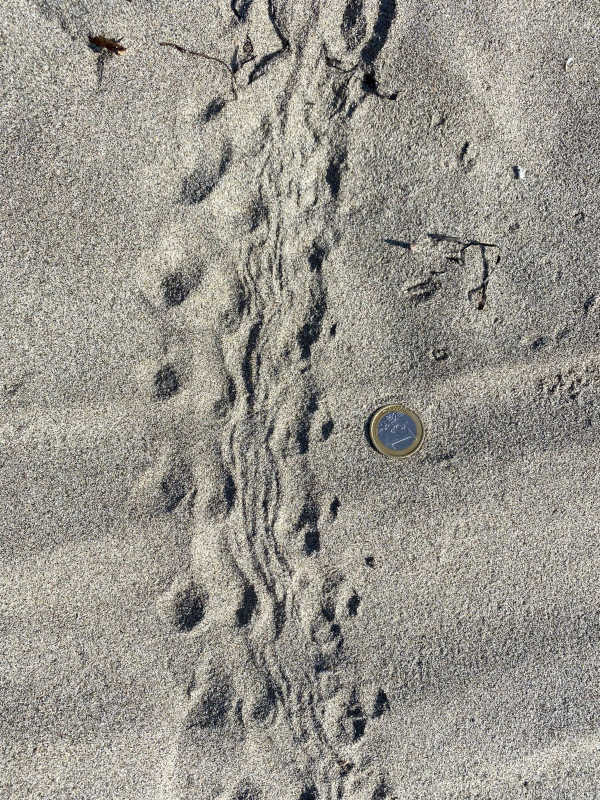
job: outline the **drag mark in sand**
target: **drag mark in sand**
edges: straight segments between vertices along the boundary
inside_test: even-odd
[[[371,786],[370,795],[387,796],[381,771],[360,756],[361,739],[390,706],[384,688],[366,692],[345,651],[345,630],[359,624],[363,600],[342,572],[321,562],[322,538],[339,513],[340,497],[318,494],[309,456],[314,449],[334,435],[335,425],[311,365],[336,332],[328,320],[326,262],[342,235],[336,219],[343,198],[348,162],[348,117],[333,115],[346,107],[347,93],[336,94],[314,7],[308,10],[291,43],[280,10],[268,0],[267,13],[282,47],[261,57],[249,76],[245,93],[277,60],[282,84],[277,100],[263,97],[262,125],[251,160],[238,167],[231,151],[213,176],[198,167],[184,179],[180,204],[190,216],[203,203],[211,203],[223,180],[236,169],[244,169],[246,196],[232,198],[246,213],[244,233],[231,243],[229,280],[239,288],[233,322],[216,328],[215,361],[221,361],[225,397],[218,404],[220,458],[212,477],[221,497],[205,505],[205,521],[191,521],[191,562],[159,601],[162,615],[195,660],[192,679],[186,678],[183,688],[187,704],[178,731],[170,789],[177,798],[219,797],[223,786],[239,785],[239,797],[254,796],[276,784],[285,800],[342,798],[354,780],[357,787]],[[395,17],[395,3],[381,0],[374,32],[360,52],[364,70],[372,69]],[[188,302],[194,289],[182,271],[171,271],[160,284],[170,314]],[[181,384],[175,364],[168,363],[155,374],[155,397],[167,402],[180,392]],[[190,479],[164,478],[165,510],[177,514],[190,490]],[[361,3],[346,10],[341,28],[354,48],[367,33]],[[239,24],[245,22],[251,3],[232,2],[231,10]],[[315,162],[322,165],[315,185],[307,185],[302,178]],[[374,93],[372,71],[363,80],[363,98]],[[206,123],[219,124],[218,100]],[[198,481],[201,471],[191,456],[188,467]],[[168,43],[160,43],[192,55],[209,56]],[[214,58],[230,71],[235,94],[234,70],[224,62]]]

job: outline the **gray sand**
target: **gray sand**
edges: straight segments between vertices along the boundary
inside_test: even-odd
[[[598,7],[592,2],[419,3],[414,0],[222,0],[196,4],[159,0],[5,0],[0,9],[2,179],[1,426],[2,798],[186,800],[435,800],[600,798],[599,565],[600,288],[598,223],[600,168]],[[424,446],[409,459],[386,458],[370,447],[368,417],[385,402],[403,402],[420,413],[426,432]],[[88,33],[122,39],[124,54],[107,56],[88,47]],[[224,60],[225,64],[158,45],[162,40]]]

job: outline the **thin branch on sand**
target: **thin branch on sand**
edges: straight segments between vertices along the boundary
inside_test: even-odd
[[[237,55],[238,51],[236,46],[231,65],[222,59],[207,54],[202,52],[188,49],[171,42],[159,42],[159,46],[166,46],[171,47],[184,54],[207,59],[220,64],[227,69],[231,77],[231,88],[235,99],[237,99],[237,88],[235,80],[235,73],[246,63],[254,59],[255,57],[252,50],[252,45],[248,37],[243,49],[245,57],[239,62]]]

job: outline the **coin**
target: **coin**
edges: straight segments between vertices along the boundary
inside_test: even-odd
[[[418,415],[410,409],[400,404],[389,404],[379,409],[373,416],[370,426],[370,435],[374,446],[382,454],[395,457],[405,457],[414,454],[423,442],[424,430],[423,425]]]

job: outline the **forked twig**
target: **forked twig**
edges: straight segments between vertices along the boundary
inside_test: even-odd
[[[201,57],[211,60],[215,61],[223,65],[228,71],[232,73],[231,67],[223,60],[198,51],[189,50],[181,46],[174,43],[168,42],[159,42],[159,45],[172,47],[183,53]]]
[[[175,49],[182,53],[207,59],[218,63],[227,69],[231,76],[231,87],[235,99],[237,99],[237,88],[235,80],[235,73],[246,63],[254,59],[255,57],[252,50],[252,45],[248,37],[243,49],[245,57],[241,62],[237,60],[237,47],[233,55],[232,65],[221,59],[199,51],[190,50],[172,42],[159,42],[159,46],[167,46]]]
[[[198,51],[190,50],[171,42],[159,42],[159,46],[167,46],[175,49],[182,53],[211,60],[220,64],[227,69],[231,76],[231,87],[235,99],[237,99],[237,91],[235,83],[235,76],[231,67],[223,60]]]

